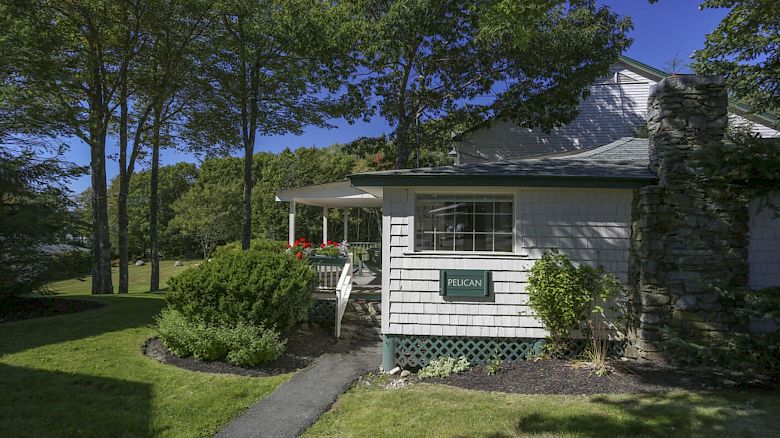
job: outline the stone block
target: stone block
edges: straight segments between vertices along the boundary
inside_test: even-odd
[[[698,302],[695,295],[683,295],[674,302],[674,308],[678,310],[690,310],[694,309],[698,307]]]
[[[644,292],[640,294],[640,298],[642,306],[657,306],[669,304],[671,300],[669,296],[664,294],[650,293],[644,293]]]

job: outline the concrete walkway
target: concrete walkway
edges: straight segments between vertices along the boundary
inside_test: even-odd
[[[370,343],[355,347],[347,351],[338,351],[321,356],[311,365],[296,374],[288,381],[278,387],[271,395],[249,409],[214,436],[220,438],[248,438],[253,437],[292,438],[297,437],[313,424],[362,373],[378,370],[381,363],[381,343]]]

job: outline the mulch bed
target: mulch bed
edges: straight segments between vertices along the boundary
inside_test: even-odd
[[[52,297],[27,297],[5,296],[0,298],[0,323],[34,318],[73,313],[103,307],[104,303],[86,300],[69,299]]]
[[[246,368],[222,362],[205,362],[191,357],[181,358],[171,354],[158,338],[151,338],[144,345],[143,350],[144,354],[161,362],[189,370],[202,372],[262,377],[282,374],[298,370],[307,366],[324,353],[335,349],[337,344],[331,330],[323,328],[315,324],[303,324],[281,336],[287,340],[287,346],[283,354],[274,361],[265,363],[259,366]]]
[[[769,377],[743,374],[710,369],[686,369],[664,366],[619,362],[615,362],[615,369],[610,375],[598,376],[586,367],[577,367],[575,361],[559,360],[531,360],[502,364],[498,372],[490,377],[483,366],[474,367],[463,373],[451,375],[443,379],[431,379],[426,381],[445,384],[468,389],[525,394],[566,394],[573,395],[659,392],[679,389],[705,391],[732,389],[751,389],[774,390],[780,389],[778,379]]]

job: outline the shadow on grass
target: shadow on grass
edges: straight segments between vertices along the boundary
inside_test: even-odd
[[[143,327],[153,323],[153,318],[165,305],[164,300],[149,296],[114,295],[104,296],[77,297],[79,299],[87,299],[105,304],[105,307],[70,314],[44,317],[5,323],[0,326],[0,356],[52,344],[70,341],[135,327]]]
[[[0,364],[0,393],[3,399],[0,405],[0,436],[80,436],[143,437],[152,435],[149,428],[152,392],[147,384],[116,379],[11,366]]]
[[[712,394],[699,396],[694,393],[674,393],[638,394],[622,397],[593,396],[591,402],[602,405],[606,408],[597,413],[572,412],[566,409],[546,414],[535,413],[524,416],[517,421],[515,431],[519,434],[551,434],[574,435],[583,437],[628,436],[657,437],[684,436],[763,436],[774,420],[770,412],[752,407],[750,401],[738,401],[733,398]]]

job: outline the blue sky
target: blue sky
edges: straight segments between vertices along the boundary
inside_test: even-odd
[[[624,54],[655,67],[666,70],[668,62],[676,56],[687,61],[693,51],[703,46],[705,35],[714,29],[726,13],[726,9],[716,10],[699,10],[700,0],[662,0],[652,5],[646,0],[598,0],[599,4],[607,5],[620,15],[633,17],[634,29],[631,35],[634,40],[633,45]],[[334,129],[307,128],[301,135],[285,135],[258,137],[256,144],[256,151],[278,152],[288,147],[292,149],[304,146],[326,146],[336,143],[345,143],[362,136],[377,136],[389,131],[388,125],[380,117],[375,117],[370,123],[361,122],[350,125],[343,121],[337,120],[333,121]],[[66,159],[81,165],[89,165],[89,148],[78,140],[69,142],[70,146]],[[178,151],[166,150],[161,153],[162,164],[171,164],[181,161],[197,161],[196,157]],[[74,193],[82,191],[90,185],[89,176],[85,175],[69,184]],[[107,165],[107,172],[109,180],[118,174],[118,167],[115,160],[108,160]],[[110,139],[108,154],[116,154],[115,139]],[[141,164],[141,168],[145,168],[146,164]]]

